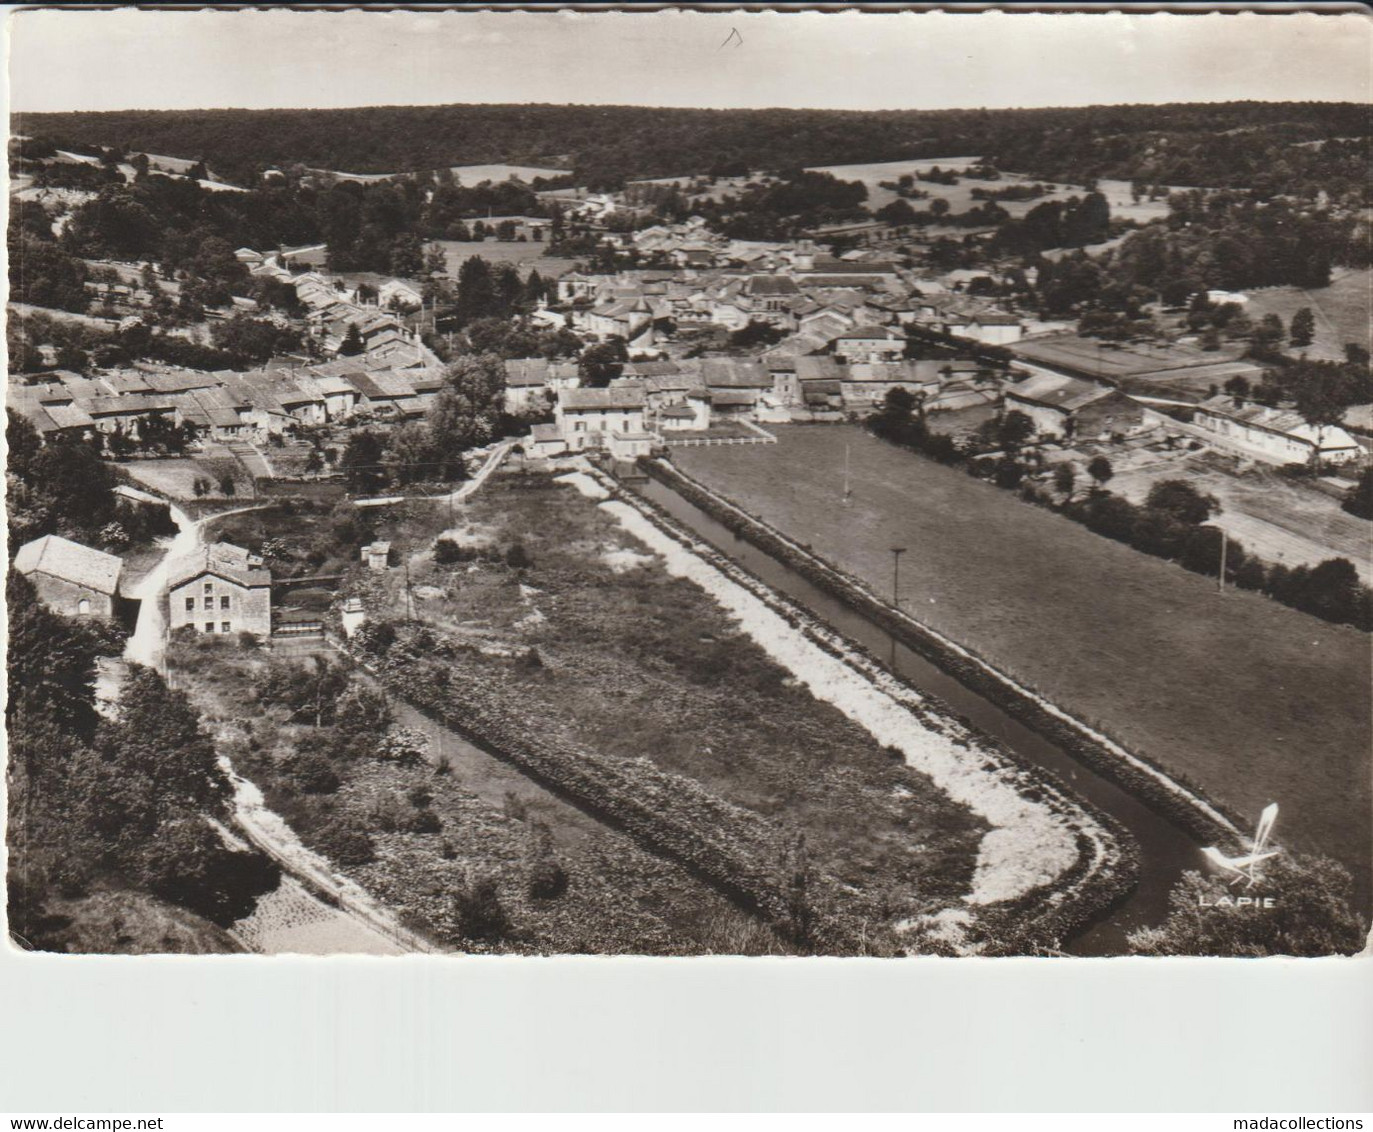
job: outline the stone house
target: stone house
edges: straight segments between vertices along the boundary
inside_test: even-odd
[[[261,558],[242,548],[226,543],[215,543],[200,548],[172,563],[168,574],[169,629],[173,631],[189,625],[199,632],[228,634],[247,631],[263,638],[271,637],[272,627],[271,574]]]
[[[14,569],[28,578],[34,586],[39,598],[49,609],[66,616],[114,619],[120,611],[119,585],[123,562],[120,558],[56,535],[45,535],[22,546],[15,556]]]

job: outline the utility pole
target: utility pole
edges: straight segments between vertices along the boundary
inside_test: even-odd
[[[403,553],[403,559],[406,594],[406,615],[407,623],[413,623],[413,600],[412,596],[410,574],[408,562],[408,556]]]
[[[1220,558],[1218,578],[1218,592],[1223,594],[1225,578],[1227,549],[1227,536],[1225,531],[1222,527],[1220,531],[1221,535]]]
[[[908,549],[904,547],[892,547],[891,551],[893,555],[893,604],[898,611],[900,607],[899,574],[899,568],[900,556]],[[889,668],[895,672],[896,652],[896,644],[894,632],[889,634],[890,642],[890,655]]]

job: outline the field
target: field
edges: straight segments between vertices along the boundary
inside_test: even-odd
[[[252,484],[244,467],[223,448],[224,455],[179,458],[135,459],[121,461],[119,465],[133,480],[159,494],[178,502],[193,502],[199,499],[218,500],[229,498],[220,488],[222,476],[228,475],[234,482],[233,499],[244,499],[252,497]],[[195,495],[194,484],[197,479],[209,480],[209,489],[203,497]]]
[[[410,553],[408,569],[416,616],[455,638],[500,651],[536,647],[542,663],[535,672],[516,667],[506,677],[543,726],[601,754],[627,760],[646,757],[663,770],[694,780],[711,793],[766,819],[804,830],[811,853],[845,885],[900,891],[893,899],[955,897],[965,889],[973,854],[966,839],[976,823],[917,774],[892,759],[867,732],[796,685],[694,585],[674,577],[588,501],[539,477],[500,476],[473,499],[453,536],[470,548],[502,551],[516,544],[525,547],[534,564],[517,577],[489,552],[456,569],[436,566],[427,552]],[[390,579],[393,612],[404,610],[403,581],[397,571]],[[936,877],[929,869],[935,859],[943,860]]]
[[[698,177],[688,176],[661,178],[628,182],[627,187],[638,185],[665,186],[673,186],[683,190],[684,195],[690,199],[704,199],[718,201],[727,195],[739,196],[752,185],[764,183],[760,176],[711,178],[703,175]],[[699,179],[707,183],[705,188],[697,190],[686,188]]]
[[[505,181],[513,178],[528,183],[539,177],[550,179],[567,175],[569,170],[506,164],[478,164],[450,167],[456,182],[463,187],[475,186],[483,181]],[[317,173],[325,173],[341,180],[362,183],[373,183],[411,175],[410,171],[404,172],[373,174],[362,174],[328,170],[310,170]]]
[[[377,615],[413,616],[450,642],[445,677],[460,698],[489,684],[519,707],[519,719],[569,750],[590,752],[634,775],[641,764],[713,799],[726,819],[710,836],[761,838],[779,854],[754,859],[760,870],[778,869],[789,840],[804,832],[807,855],[827,887],[881,924],[949,906],[968,890],[984,825],[837,710],[816,700],[764,654],[701,589],[669,573],[591,502],[544,477],[513,473],[496,477],[449,522],[446,509],[407,505],[380,532],[401,550],[406,568],[357,578],[356,589]],[[768,927],[739,913],[710,888],[401,704],[399,721],[420,731],[432,763],[441,745],[446,774],[358,755],[336,762],[343,786],[325,799],[289,789],[289,766],[306,728],[255,708],[232,757],[311,844],[332,824],[373,831],[378,860],[347,871],[429,935],[461,944],[449,917],[447,896],[471,877],[494,877],[518,927],[502,945],[512,950],[674,953],[786,950]],[[219,721],[241,718],[261,656],[224,642],[178,646],[178,680]],[[572,883],[557,899],[533,900],[524,892],[531,843],[545,836]],[[431,793],[439,834],[376,825],[419,786]],[[461,562],[438,566],[428,547],[444,531],[463,549]],[[518,544],[531,563],[515,570],[505,559]]]
[[[78,898],[57,896],[46,902],[53,924],[53,936],[42,941],[42,949],[65,951],[72,954],[101,955],[184,954],[193,955],[234,953],[244,950],[227,932],[192,912],[139,891],[124,889],[103,889]]]
[[[1269,467],[1258,465],[1241,475],[1234,472],[1235,459],[1214,454],[1155,453],[1145,450],[1126,460],[1111,454],[1115,475],[1110,484],[1112,492],[1141,503],[1154,482],[1181,477],[1220,500],[1222,511],[1211,521],[1242,542],[1249,551],[1270,563],[1313,566],[1328,558],[1342,556],[1354,563],[1366,584],[1373,583],[1373,525],[1342,510],[1338,500],[1299,482],[1285,478]]]
[[[1247,292],[1249,301],[1244,310],[1255,322],[1268,313],[1278,314],[1286,328],[1290,326],[1291,316],[1302,307],[1310,307],[1316,319],[1316,330],[1312,345],[1307,352],[1314,358],[1342,359],[1344,344],[1355,341],[1373,350],[1373,269],[1340,268],[1334,271],[1329,287],[1307,290],[1291,287],[1277,287]]]
[[[328,761],[342,783],[336,791],[311,794],[301,790],[295,764],[301,747],[335,732],[285,720],[282,708],[253,705],[253,685],[267,667],[262,653],[219,640],[175,644],[171,657],[177,681],[220,735],[222,748],[237,769],[263,790],[269,806],[284,817],[307,845],[328,857],[337,852],[332,830],[367,831],[375,844],[375,861],[334,865],[422,934],[465,950],[498,949],[531,953],[594,953],[636,951],[643,954],[769,952],[780,948],[775,936],[683,870],[652,855],[461,738],[398,703],[391,736],[417,745],[423,756],[416,766],[375,758],[376,737],[335,745]],[[498,900],[510,923],[491,940],[466,936],[454,896],[488,878],[499,881]],[[557,897],[532,898],[528,887],[534,847],[565,871],[567,890]],[[422,808],[437,817],[434,829],[410,829],[406,819]],[[410,802],[421,790],[428,796],[423,808]],[[308,656],[293,658],[296,664],[313,663]],[[339,659],[326,648],[320,659]]]
[[[529,183],[539,177],[550,179],[567,175],[569,170],[543,167],[503,164],[478,164],[480,165],[452,166],[451,170],[457,183],[465,187],[475,186],[483,181],[499,182],[514,178]]]
[[[1085,375],[1097,375],[1117,383],[1125,390],[1196,400],[1204,399],[1212,385],[1221,386],[1231,376],[1242,373],[1254,381],[1259,375],[1259,367],[1222,352],[1208,352],[1177,342],[1108,345],[1097,340],[1071,335],[1057,335],[1049,338],[1025,340],[1011,347],[1018,357],[1052,367],[1060,367]]]
[[[810,171],[829,173],[841,180],[863,182],[868,188],[867,208],[874,211],[897,199],[897,193],[879,186],[881,181],[896,181],[901,174],[927,170],[936,165],[946,171],[961,169],[977,163],[980,159],[968,155],[907,161],[814,167]],[[1101,181],[1097,187],[1107,198],[1113,218],[1130,219],[1142,223],[1167,215],[1167,199],[1132,201],[1129,182]],[[940,197],[948,201],[953,212],[963,212],[979,203],[970,196],[973,188],[993,190],[1032,180],[1018,174],[1004,172],[1001,180],[995,182],[961,177],[959,185],[949,186],[917,180],[916,187],[930,193],[930,199]],[[1084,195],[1081,187],[1040,182],[1052,190],[1044,196],[1030,201],[997,201],[1012,217],[1021,217],[1037,204]],[[919,209],[923,203],[913,200],[912,207]]]
[[[1248,816],[1275,799],[1282,806],[1279,839],[1290,846],[1322,849],[1356,871],[1362,898],[1369,894],[1370,659],[1368,636],[1287,609],[1256,594],[1230,591],[1218,598],[1213,581],[1113,542],[991,486],[843,426],[779,427],[779,445],[674,452],[675,464],[886,594],[892,585],[891,545],[908,546],[901,572],[903,602],[917,616],[1086,719]],[[846,445],[851,446],[852,503],[838,506]]]
[[[445,252],[449,277],[456,279],[461,266],[467,259],[480,256],[489,263],[514,263],[525,276],[536,269],[545,279],[554,279],[572,270],[574,260],[547,257],[545,243],[533,241],[521,242],[507,242],[488,240],[483,242],[451,241],[435,241]]]

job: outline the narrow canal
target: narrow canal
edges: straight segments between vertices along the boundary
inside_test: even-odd
[[[727,528],[661,483],[651,480],[633,484],[634,488],[712,546],[879,657],[889,658],[899,673],[1027,761],[1049,771],[1079,797],[1115,819],[1137,843],[1141,861],[1139,885],[1113,912],[1066,944],[1066,951],[1079,956],[1109,956],[1129,953],[1125,936],[1135,929],[1160,923],[1166,916],[1169,890],[1186,869],[1200,867],[1199,845],[1183,831],[1037,733],[903,645],[893,647],[890,637],[867,619]]]

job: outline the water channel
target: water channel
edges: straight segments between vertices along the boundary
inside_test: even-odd
[[[1168,891],[1186,869],[1199,867],[1202,860],[1197,843],[1186,833],[979,694],[972,691],[922,657],[899,643],[894,646],[887,633],[782,563],[728,529],[662,483],[651,480],[634,483],[633,488],[722,553],[844,634],[894,665],[895,670],[1029,762],[1048,770],[1074,794],[1115,819],[1136,842],[1141,860],[1139,884],[1132,894],[1101,920],[1065,944],[1065,951],[1078,956],[1106,956],[1128,954],[1126,935],[1137,928],[1161,923],[1167,913]]]

